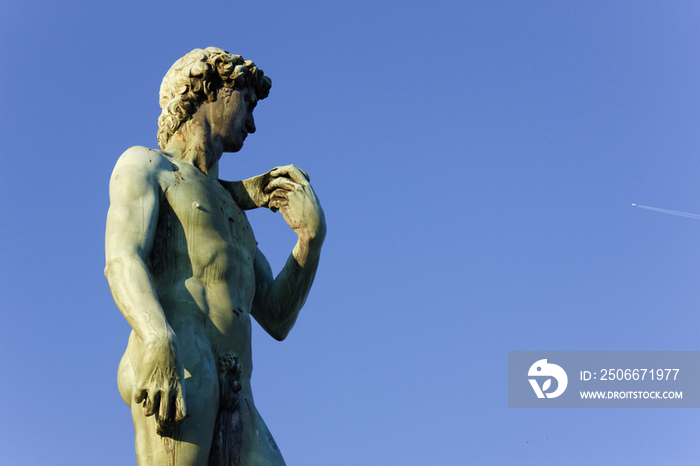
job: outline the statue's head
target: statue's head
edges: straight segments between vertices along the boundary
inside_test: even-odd
[[[248,88],[255,93],[257,100],[267,98],[271,85],[271,80],[251,61],[218,48],[210,47],[204,49],[195,49],[174,63],[165,76],[161,84],[159,101],[162,112],[158,120],[158,144],[164,150],[173,135],[183,123],[191,119],[203,102],[215,102],[219,91],[222,87],[242,89]]]

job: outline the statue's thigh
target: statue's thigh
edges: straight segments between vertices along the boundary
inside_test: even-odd
[[[181,346],[181,360],[185,368],[185,399],[187,418],[167,437],[162,437],[156,433],[156,416],[144,417],[141,405],[132,405],[132,413],[136,434],[136,450],[139,466],[178,465],[176,466],[207,465],[215,425],[219,399],[219,385],[215,360],[210,350],[193,349]]]
[[[241,464],[253,466],[285,466],[284,460],[278,447],[265,423],[251,400],[242,397],[241,412],[245,428],[243,434],[241,454],[242,460]]]

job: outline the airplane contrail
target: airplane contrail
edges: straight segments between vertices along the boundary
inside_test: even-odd
[[[700,219],[700,214],[696,214],[677,211],[646,206],[635,204],[633,203],[632,205],[640,208],[649,210],[662,213],[680,216],[690,218],[696,219]]]

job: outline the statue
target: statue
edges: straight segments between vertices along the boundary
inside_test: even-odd
[[[283,458],[254,404],[251,389],[251,315],[265,331],[280,342],[290,333],[315,277],[326,229],[324,214],[306,173],[293,165],[277,167],[264,174],[243,181],[233,182],[218,180],[218,164],[223,152],[239,152],[248,134],[255,132],[253,108],[270,93],[271,80],[252,62],[217,48],[195,49],[172,65],[160,87],[159,150],[131,146],[118,160],[110,180],[110,204],[106,229],[106,275],[116,304],[132,328],[125,353],[118,367],[118,392],[132,411],[138,465],[284,465]],[[262,206],[279,211],[299,238],[283,269],[274,279],[269,264],[259,249],[244,211]]]

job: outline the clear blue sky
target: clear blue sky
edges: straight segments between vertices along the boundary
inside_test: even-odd
[[[104,233],[110,169],[129,145],[156,146],[159,84],[171,63],[195,47],[218,46],[253,60],[274,80],[270,97],[256,108],[257,133],[249,137],[243,150],[222,159],[222,179],[242,179],[291,162],[307,170],[326,212],[329,231],[316,283],[293,332],[285,342],[275,342],[256,327],[254,339],[256,402],[290,466],[519,464],[694,465],[700,461],[700,419],[697,410],[516,410],[507,408],[507,352],[511,350],[698,350],[700,221],[632,208],[634,203],[700,214],[700,6],[699,2],[470,1],[117,2],[2,0],[0,20],[0,154],[3,168],[0,189],[0,293],[3,319],[0,328],[0,463],[10,465],[135,465],[130,414],[116,389],[116,371],[130,328],[113,303],[104,275]],[[260,246],[276,271],[282,266],[296,239],[279,214],[257,210],[250,215]]]

